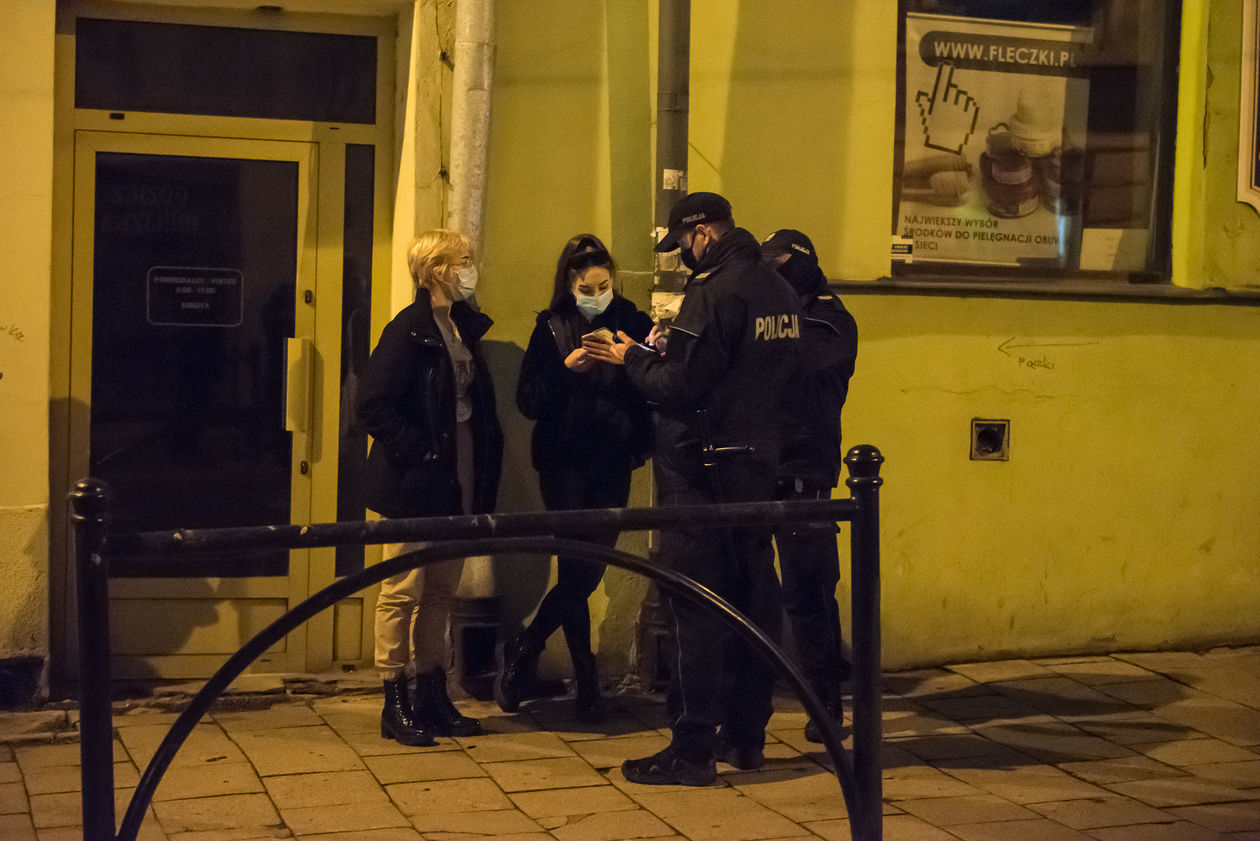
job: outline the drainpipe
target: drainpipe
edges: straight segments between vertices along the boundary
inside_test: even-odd
[[[446,227],[459,231],[471,238],[474,254],[481,255],[484,196],[486,185],[491,88],[494,58],[494,0],[457,0],[453,62],[450,180],[451,187],[446,215]],[[495,668],[494,653],[500,622],[500,611],[491,559],[485,555],[467,558],[452,609],[451,632],[456,678],[465,690],[478,698],[488,698]],[[476,308],[475,298],[469,301]]]
[[[494,0],[459,0],[456,7],[450,165],[451,192],[447,212],[447,227],[463,232],[472,240],[475,253],[480,253],[487,163],[491,88],[494,57]]]
[[[657,104],[655,221],[658,243],[665,233],[670,210],[677,201],[687,194],[689,85],[690,0],[660,0],[658,31],[658,83]],[[657,256],[654,284],[654,293],[681,293],[687,273],[680,265],[676,253]]]
[[[658,13],[657,119],[655,183],[654,244],[664,237],[673,205],[687,193],[689,92],[690,0],[660,0]],[[650,690],[662,689],[668,682],[668,624],[659,591],[654,583],[649,587],[641,605],[638,635],[638,667],[640,683]],[[683,286],[688,275],[676,252],[655,255],[651,313],[660,327],[667,328],[681,305]],[[658,534],[651,533],[649,555],[658,560],[660,543]]]

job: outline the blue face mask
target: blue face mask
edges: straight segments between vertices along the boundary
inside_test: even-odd
[[[614,293],[611,288],[596,296],[587,296],[574,293],[576,305],[580,312],[586,317],[590,319],[604,312],[612,301]]]

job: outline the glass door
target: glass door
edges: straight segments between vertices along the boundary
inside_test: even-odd
[[[113,530],[134,531],[310,522],[312,492],[311,443],[313,436],[317,146],[306,143],[81,132],[76,134],[75,248],[72,394],[88,404],[72,434],[90,475],[105,480],[112,489]],[[115,674],[122,678],[179,678],[207,676],[233,651],[313,589],[309,553],[262,550],[161,558],[114,557],[111,608]],[[306,628],[299,628],[255,666],[260,671],[300,671],[305,668]]]

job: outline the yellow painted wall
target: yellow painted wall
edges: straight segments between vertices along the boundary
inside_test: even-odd
[[[895,84],[896,4],[878,0],[837,3],[826,0],[791,0],[767,4],[756,0],[693,2],[689,189],[721,191],[732,203],[736,222],[760,237],[784,226],[801,229],[809,234],[833,277],[866,281],[887,275],[891,212]]]
[[[861,329],[861,350],[846,417],[847,443],[872,442],[884,451],[884,634],[886,663],[893,667],[995,657],[1255,641],[1260,631],[1260,458],[1251,442],[1260,419],[1260,308],[1213,304],[861,294],[847,295]],[[869,281],[887,274],[895,91],[896,4],[875,0],[838,4],[824,0],[708,0],[693,4],[690,187],[727,194],[739,223],[761,236],[781,226],[799,227],[813,236],[830,277]],[[615,127],[605,113],[607,41],[598,36],[616,7],[630,42],[643,36],[634,21],[655,13],[644,2],[571,4],[556,2],[501,6],[487,234],[487,309],[499,319],[495,339],[524,347],[534,309],[545,305],[555,253],[568,235],[583,228],[610,235],[609,210],[625,197],[603,174],[610,169],[633,184],[641,166],[611,166],[604,147],[643,130],[623,110]],[[1220,235],[1191,230],[1182,286],[1215,285],[1246,270],[1247,256],[1260,250],[1250,226],[1223,247]],[[1008,463],[969,461],[969,425],[972,417],[1010,418],[1013,455]],[[1218,182],[1232,179],[1232,150],[1184,182],[1207,207],[1235,211]],[[632,623],[639,591],[627,587],[595,607]],[[1213,25],[1213,78],[1230,73],[1227,41],[1238,29]],[[1207,138],[1237,133],[1227,111]],[[1207,4],[1186,2],[1191,23],[1202,23]],[[528,468],[520,442],[507,469]],[[1202,50],[1191,44],[1190,61],[1202,61]]]
[[[52,214],[53,37],[54,3],[11,3],[7,4],[5,49],[0,52],[0,169],[0,335],[0,497],[0,573],[5,578],[4,598],[0,600],[0,659],[20,655],[45,655],[47,650],[48,482],[49,317]]]
[[[644,0],[574,3],[567,0],[541,0],[529,3],[497,3],[497,41],[481,284],[477,300],[497,322],[486,343],[507,440],[500,510],[542,510],[542,504],[529,454],[530,424],[517,412],[514,399],[517,370],[538,312],[550,303],[557,257],[568,239],[579,233],[594,233],[608,244],[619,266],[619,281],[625,294],[646,310],[650,285],[652,208],[651,157],[653,103],[649,85],[654,74],[655,2]],[[643,582],[614,569],[591,600],[594,635],[606,673],[628,667]],[[497,564],[496,575],[508,624],[528,618],[554,575],[546,561],[535,558],[516,558]],[[636,472],[631,505],[647,505],[650,499],[647,470]],[[647,551],[646,534],[624,535],[619,546],[641,555]],[[558,633],[549,655],[562,670],[567,659]]]
[[[852,295],[847,298],[861,329],[860,357],[845,416],[848,442],[875,442],[887,457],[883,501],[884,655],[891,666],[1019,655],[1155,648],[1253,640],[1260,634],[1260,455],[1250,441],[1260,417],[1260,309],[1250,307]],[[973,416],[1011,419],[1010,462],[970,462],[968,426]],[[1016,344],[1040,344],[1003,353],[998,346],[1013,336]]]
[[[859,362],[846,414],[847,443],[874,442],[884,453],[884,637],[886,662],[893,667],[973,658],[1247,641],[1260,637],[1260,528],[1260,461],[1251,442],[1260,411],[1260,311],[1254,307],[880,294],[847,297],[861,329]],[[764,4],[734,1],[698,5],[693,31],[692,188],[717,190],[731,197],[738,220],[759,235],[789,223],[812,234],[831,278],[863,280],[886,273],[892,183],[895,5],[881,2]],[[1193,230],[1186,241],[1206,253],[1206,267],[1188,262],[1187,286],[1215,285],[1248,269],[1246,256],[1260,253],[1252,211],[1232,204],[1234,150],[1212,153],[1214,142],[1237,133],[1236,80],[1233,93],[1209,91],[1216,127],[1209,128],[1209,165],[1202,177],[1188,179],[1212,213],[1208,238]],[[1007,463],[969,461],[969,424],[972,417],[1010,418],[1013,454]],[[1238,35],[1212,12],[1214,78],[1231,73],[1228,41]],[[1205,6],[1187,2],[1186,13],[1195,23]],[[998,346],[1012,338],[1024,346],[1004,353]],[[787,45],[792,49],[785,63],[770,59]],[[1189,113],[1182,125],[1203,122]]]
[[[846,423],[848,441],[876,443],[884,452],[884,623],[886,663],[892,667],[994,656],[1260,640],[1260,459],[1252,442],[1260,417],[1260,307],[849,293],[863,336]],[[547,304],[556,255],[571,234],[590,230],[611,242],[630,296],[645,305],[650,248],[655,52],[655,0],[500,2],[481,304],[497,321],[490,348],[508,440],[503,506],[508,511],[541,507],[528,457],[528,426],[513,409],[515,373],[537,310]],[[879,0],[706,1],[693,3],[691,187],[727,193],[741,223],[759,235],[788,224],[810,232],[832,278],[871,280],[887,273],[893,126],[895,5]],[[0,323],[17,323],[24,339],[0,333],[0,464],[0,570],[20,597],[0,602],[0,657],[46,649],[48,312],[51,223],[53,3],[10,3],[6,52],[0,55],[1,178]],[[1210,114],[1183,113],[1179,160],[1208,164],[1178,173],[1182,286],[1250,283],[1259,254],[1254,212],[1233,203],[1238,0],[1212,4],[1207,53],[1192,47],[1181,78],[1206,81],[1182,102],[1203,102]],[[629,663],[642,585],[614,571],[591,603],[606,670]],[[399,197],[417,224],[440,204],[425,172],[442,144],[410,136],[412,169],[399,173]],[[547,563],[515,559],[498,570],[509,618],[527,613],[546,585]],[[975,415],[1012,419],[1012,459],[1007,464],[968,461],[968,421]],[[421,104],[413,125],[443,123],[440,99]],[[1207,0],[1186,0],[1186,15],[1207,33]],[[416,17],[444,18],[450,4],[419,3]],[[648,501],[647,471],[638,472],[632,505]],[[1028,346],[1005,354],[997,347],[1011,337]],[[625,537],[624,547],[644,552],[644,536]]]

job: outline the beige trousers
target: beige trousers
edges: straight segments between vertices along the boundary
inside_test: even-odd
[[[405,676],[410,662],[414,661],[414,672],[420,674],[446,667],[449,657],[448,627],[452,601],[461,576],[463,560],[457,559],[420,567],[382,580],[375,611],[375,663],[382,680],[394,680]],[[471,426],[466,422],[457,425],[457,470],[462,492],[463,511],[470,511],[473,486]],[[426,546],[425,541],[383,545],[382,560],[391,559]]]

